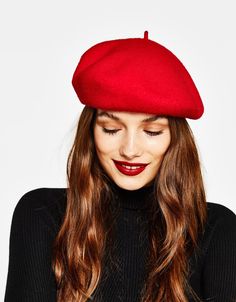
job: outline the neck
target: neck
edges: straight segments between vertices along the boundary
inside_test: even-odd
[[[120,187],[115,183],[113,181],[111,186],[115,197],[115,198],[118,202],[122,208],[137,210],[141,209],[143,210],[149,208],[153,200],[154,184],[148,185],[150,186],[145,186],[135,190],[127,190]]]

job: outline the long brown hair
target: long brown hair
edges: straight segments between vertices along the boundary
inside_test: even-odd
[[[143,288],[142,297],[142,302],[188,302],[187,294],[191,294],[196,301],[200,301],[188,283],[189,265],[188,259],[193,251],[198,248],[198,236],[203,232],[206,219],[206,199],[199,158],[196,146],[192,132],[185,118],[167,117],[169,122],[171,141],[154,181],[155,200],[152,205],[153,209],[149,218],[149,238],[150,246],[149,251],[150,255],[148,265],[148,277]],[[109,179],[99,163],[94,146],[93,128],[96,117],[96,109],[85,106],[80,116],[74,142],[69,154],[67,162],[67,202],[66,211],[60,229],[54,242],[52,265],[55,275],[58,288],[57,302],[83,302],[90,298],[98,285],[101,276],[104,252],[107,248],[112,232],[112,216],[109,209],[109,202],[113,196],[109,184]]]

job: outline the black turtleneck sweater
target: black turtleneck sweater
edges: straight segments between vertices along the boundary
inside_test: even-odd
[[[53,241],[59,229],[66,206],[66,188],[40,188],[28,192],[21,197],[14,210],[11,227],[9,257],[9,265],[4,302],[56,302],[56,284],[53,272],[51,268],[51,250]],[[100,281],[91,301],[114,302],[140,302],[140,292],[146,276],[145,265],[147,260],[148,244],[147,228],[148,222],[146,213],[150,206],[151,200],[152,187],[145,187],[132,191],[124,190],[114,184],[115,199],[111,201],[115,207],[119,207],[120,213],[116,221],[114,248],[115,266],[107,257]],[[223,205],[207,202],[208,216],[204,234],[199,245],[201,252],[190,259],[191,267],[191,273],[189,277],[189,282],[202,301],[225,302],[236,301],[236,215],[229,209]],[[189,301],[195,301],[189,297]]]

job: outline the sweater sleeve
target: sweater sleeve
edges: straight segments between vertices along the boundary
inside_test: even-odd
[[[206,301],[223,302],[231,302],[236,301],[236,215],[228,208],[222,205],[218,205],[218,212],[217,216],[219,216],[213,230],[211,240],[206,253],[205,262],[204,260],[203,278],[204,298]]]
[[[51,266],[51,255],[53,235],[49,227],[42,218],[43,207],[35,207],[35,201],[40,190],[33,190],[22,196],[15,208],[12,219],[10,235],[9,250],[9,257],[8,272],[4,302],[56,302],[56,285],[54,275]]]

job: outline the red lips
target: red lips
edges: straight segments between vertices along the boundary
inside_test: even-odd
[[[132,163],[121,161],[115,161],[114,159],[114,162],[118,170],[122,173],[129,176],[134,176],[140,174],[145,168],[148,164],[138,163]],[[131,169],[123,166],[121,165],[134,166],[140,166],[137,168]]]

